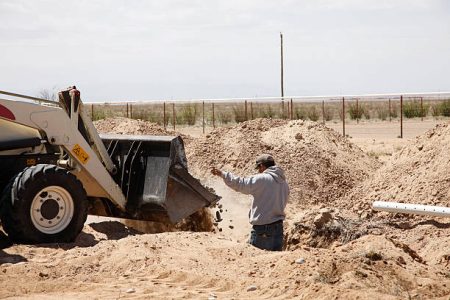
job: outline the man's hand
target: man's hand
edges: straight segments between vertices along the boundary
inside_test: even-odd
[[[216,176],[222,176],[222,172],[218,169],[217,168],[213,168],[212,170],[211,168],[211,174],[212,174]]]

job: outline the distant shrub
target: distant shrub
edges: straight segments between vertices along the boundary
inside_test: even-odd
[[[245,112],[245,108],[239,105],[235,106],[232,107],[235,122],[238,123],[243,122],[247,120]]]
[[[450,99],[449,99],[440,103],[438,106],[439,111],[440,115],[447,117],[450,117]]]
[[[364,106],[360,104],[358,105],[355,103],[351,103],[348,108],[348,112],[350,116],[350,119],[354,120],[357,119],[361,119],[364,114],[365,116],[365,110]]]
[[[180,124],[195,125],[196,123],[197,117],[197,113],[198,109],[197,108],[197,104],[186,104],[188,105],[184,105],[179,113],[180,118],[179,119],[177,115],[177,120]]]
[[[324,116],[326,121],[330,121],[332,120],[334,116],[334,112],[333,109],[325,107],[324,112]]]
[[[295,110],[295,115],[294,113],[295,119],[297,119],[306,120],[307,116],[307,114],[304,108],[302,107],[297,107]]]
[[[94,107],[94,111],[92,116],[91,117],[92,121],[100,120],[102,119],[106,119],[107,117],[105,110],[101,108],[99,109],[95,109]]]
[[[313,106],[308,109],[308,118],[312,121],[317,121],[319,119],[319,115],[317,111],[315,106]]]
[[[227,124],[231,122],[233,118],[232,114],[229,112],[219,112],[218,116],[217,116],[220,123],[225,124]]]
[[[423,105],[423,109],[422,109],[420,101],[415,100],[413,101],[409,101],[403,104],[403,113],[406,118],[423,117],[425,117],[427,113],[428,109],[428,105]]]
[[[384,121],[385,120],[386,120],[389,115],[389,111],[388,108],[384,107],[378,107],[376,108],[377,118],[378,118]]]
[[[276,114],[271,105],[269,105],[271,104],[263,106],[263,107],[260,111],[260,116],[264,118],[275,118]]]
[[[398,116],[398,111],[396,106],[391,106],[390,115],[391,118],[397,118]]]

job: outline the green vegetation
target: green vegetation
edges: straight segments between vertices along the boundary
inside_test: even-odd
[[[423,104],[423,106],[422,106],[420,101],[416,100],[412,101],[405,101],[403,104],[403,113],[406,118],[425,117],[427,114],[429,107],[429,105]]]
[[[245,109],[243,106],[239,105],[234,105],[232,109],[233,110],[234,118],[234,119],[236,123],[240,123],[246,121],[248,116],[246,114]]]
[[[197,104],[187,104],[182,107],[181,111],[177,116],[177,123],[181,124],[194,125],[196,124],[198,108],[197,110]]]
[[[433,114],[433,116],[438,116],[440,115],[446,117],[450,117],[450,99],[448,99],[432,107],[434,109]]]

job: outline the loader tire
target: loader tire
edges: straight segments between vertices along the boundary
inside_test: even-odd
[[[40,243],[56,243],[73,241],[81,231],[86,220],[87,216],[88,203],[86,193],[81,183],[75,176],[65,169],[49,164],[39,164],[27,168],[13,178],[3,192],[1,202],[0,215],[3,227],[11,240],[15,242],[35,244]]]

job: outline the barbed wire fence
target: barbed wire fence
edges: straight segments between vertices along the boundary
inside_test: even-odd
[[[450,92],[435,92],[433,93],[409,93],[331,96],[312,96],[308,97],[300,96],[282,97],[209,99],[150,100],[146,101],[125,101],[85,102],[85,105],[90,106],[90,114],[94,120],[117,116],[150,121],[174,130],[179,126],[201,126],[204,134],[207,127],[215,128],[258,118],[276,118],[293,120],[300,119],[321,122],[325,124],[338,121],[342,123],[342,134],[346,136],[346,125],[350,122],[356,122],[356,124],[372,119],[391,122],[395,121],[399,123],[399,137],[403,139],[404,118],[422,120],[430,116],[434,118],[445,118],[450,117]]]

